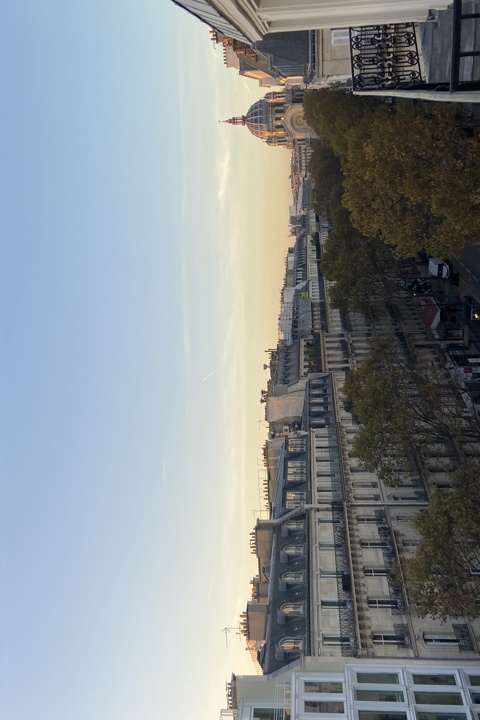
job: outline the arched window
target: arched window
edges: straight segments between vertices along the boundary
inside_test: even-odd
[[[304,576],[302,572],[286,572],[282,574],[282,578],[286,583],[291,584],[300,584],[304,582]]]
[[[294,638],[287,638],[289,637],[283,639],[279,642],[279,646],[283,651],[288,652],[302,651],[303,643],[302,639]]]
[[[303,614],[303,603],[286,603],[281,606],[282,612],[286,615],[292,615],[297,616]]]
[[[284,546],[283,551],[286,555],[295,556],[303,555],[304,553],[304,546],[302,545],[288,545]]]
[[[304,522],[299,520],[290,520],[285,523],[285,526],[290,530],[303,530],[304,528]]]

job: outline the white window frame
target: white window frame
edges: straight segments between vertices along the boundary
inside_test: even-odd
[[[363,569],[365,577],[385,577],[388,575],[388,571],[386,567],[379,567],[365,566]]]
[[[368,608],[379,609],[389,609],[397,607],[396,601],[389,598],[367,598]]]
[[[344,636],[329,634],[322,634],[322,642],[324,646],[328,646],[345,647],[352,645],[352,638],[349,636]]]
[[[423,632],[423,640],[424,644],[428,646],[435,645],[454,646],[455,644],[458,645],[458,640],[454,634],[443,634],[427,633]]]
[[[398,639],[395,633],[389,632],[372,632],[372,642],[377,645],[398,645]]]

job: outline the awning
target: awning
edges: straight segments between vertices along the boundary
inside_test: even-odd
[[[422,319],[426,327],[432,329],[436,328],[440,321],[440,309],[433,299],[428,299],[422,311]]]

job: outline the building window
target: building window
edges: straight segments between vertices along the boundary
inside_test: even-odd
[[[339,545],[334,542],[336,541],[320,541],[319,544],[319,550],[323,551],[326,550],[334,550]]]
[[[305,700],[304,705],[304,709],[305,713],[316,713],[339,714],[344,714],[344,706],[343,702],[323,701],[320,702],[314,701]]]
[[[306,478],[305,473],[296,470],[294,471],[288,470],[287,477],[287,482],[292,483],[301,483],[305,482]]]
[[[418,547],[420,541],[415,539],[402,539],[402,545],[405,549],[409,549]]]
[[[454,675],[444,674],[423,674],[414,673],[412,676],[414,684],[419,685],[456,685],[456,679]]]
[[[318,524],[339,524],[340,522],[340,518],[334,517],[331,515],[327,517],[319,517],[318,520]]]
[[[369,523],[376,524],[377,522],[376,517],[374,516],[357,516],[357,522],[360,523]]]
[[[388,573],[387,569],[384,567],[364,567],[364,575],[367,576],[386,576]]]
[[[286,652],[302,652],[303,643],[302,639],[292,638],[283,638],[279,643],[279,647]]]
[[[304,681],[304,692],[307,693],[327,694],[330,693],[343,693],[343,687],[342,682],[326,681]]]
[[[287,481],[294,482],[305,481],[306,473],[306,468],[303,462],[303,467],[289,463],[287,469]]]
[[[304,492],[298,492],[290,491],[286,493],[286,500],[289,501],[305,501],[306,497],[306,493]]]
[[[351,639],[349,636],[329,635],[323,635],[323,644],[327,646],[347,646],[351,645]]]
[[[303,582],[303,572],[287,572],[282,574],[282,580],[290,585],[301,585]]]
[[[253,720],[285,720],[285,711],[277,708],[253,708]]]
[[[355,488],[378,488],[378,483],[376,482],[362,481],[353,481],[352,486]]]
[[[299,556],[304,554],[304,546],[302,545],[287,545],[283,547],[283,551],[286,555],[295,556]]]
[[[285,522],[285,527],[286,527],[290,530],[303,530],[304,528],[304,522],[299,520],[298,521],[292,520]]]
[[[340,600],[336,599],[338,600],[323,600],[321,601],[321,605],[322,609],[335,609],[344,608],[348,605],[347,604],[345,600]]]
[[[469,682],[471,686],[480,686],[480,675],[469,675],[468,678],[469,678]]]
[[[429,705],[463,705],[463,702],[461,694],[457,692],[414,692],[416,704]]]
[[[321,577],[326,578],[334,578],[341,577],[343,573],[341,570],[332,569],[328,569],[322,568],[320,571]]]
[[[290,438],[288,441],[288,452],[306,452],[306,440],[303,438]]]
[[[380,711],[358,710],[358,720],[407,720],[407,714],[403,712],[392,712]]]
[[[401,501],[414,502],[417,500],[416,496],[412,495],[393,495],[392,498],[395,501]]]
[[[360,544],[362,548],[370,549],[374,549],[386,547],[386,543],[380,540],[362,540],[361,539]]]
[[[294,469],[305,470],[306,468],[306,461],[304,460],[294,460],[290,459],[289,461],[288,459],[287,465],[289,469]]]
[[[471,691],[471,695],[472,701],[473,704],[480,705],[480,692],[477,692]]]
[[[417,720],[467,720],[467,717],[465,713],[455,713],[447,712],[443,713],[439,712],[421,712],[417,710],[416,712]]]
[[[384,598],[377,599],[369,598],[368,601],[368,606],[371,608],[396,608],[397,604],[395,600]]]
[[[381,499],[379,494],[361,494],[355,493],[354,498],[355,501],[360,502],[380,501],[380,499]]]
[[[356,689],[355,693],[357,701],[376,702],[404,702],[404,695],[402,691],[388,690],[378,690]]]
[[[455,635],[451,635],[429,634],[424,633],[423,637],[425,645],[451,645],[458,644],[458,641]]]
[[[286,603],[281,606],[282,612],[286,615],[292,615],[297,616],[303,614],[303,603]]]
[[[397,673],[385,673],[357,672],[357,683],[374,684],[399,684],[399,679]]]
[[[374,644],[387,645],[396,645],[398,642],[397,636],[395,634],[385,633],[372,633],[372,639]]]

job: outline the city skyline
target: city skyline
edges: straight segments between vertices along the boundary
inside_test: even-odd
[[[182,673],[187,672],[198,716],[208,718],[224,703],[224,663],[241,673],[251,668],[251,660],[232,636],[227,650],[221,628],[237,624],[252,563],[247,556],[247,530],[258,507],[257,460],[261,453],[263,407],[258,403],[264,378],[264,350],[277,338],[276,313],[288,240],[289,154],[266,147],[247,132],[217,122],[234,114],[242,114],[263,93],[255,84],[228,71],[210,41],[208,29],[171,4],[83,3],[60,9],[52,2],[42,6],[9,4],[1,10],[8,37],[4,47],[4,163],[5,239],[2,249],[2,586],[2,646],[0,705],[3,716],[16,720],[154,717],[190,712],[191,698],[184,693]],[[207,657],[211,667],[199,674]]]

